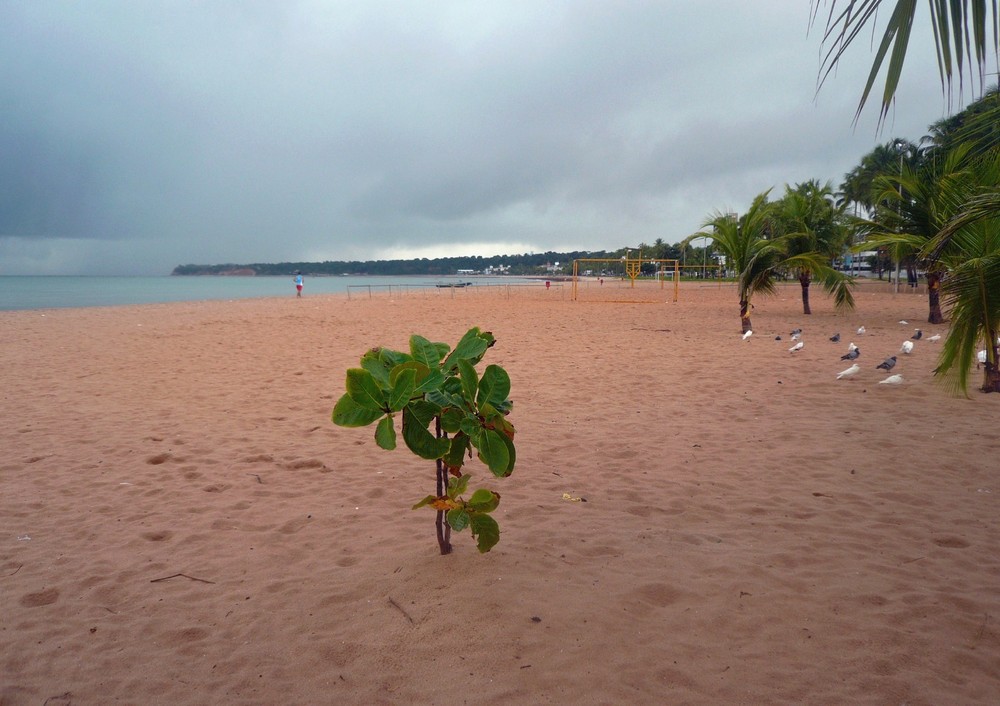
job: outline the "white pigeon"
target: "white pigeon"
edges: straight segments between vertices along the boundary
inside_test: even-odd
[[[850,377],[856,375],[861,369],[858,364],[853,364],[852,366],[838,373],[837,378],[838,380],[844,378]]]
[[[909,354],[913,351],[914,346],[913,342],[909,340],[903,342],[900,351],[905,354]]]
[[[927,339],[929,343],[930,342],[936,342],[940,340],[942,335],[938,334],[934,334],[936,335],[931,336]]]
[[[804,347],[804,341],[800,341],[788,349],[789,351],[793,353],[800,350]]]
[[[791,334],[791,340],[799,340],[802,334],[798,332],[796,333]]]
[[[864,335],[866,331],[865,326],[862,325],[862,326],[857,329],[857,334],[860,335]]]
[[[848,352],[854,351],[858,348],[856,344],[854,342],[850,342],[848,349]]]
[[[895,374],[889,376],[883,380],[879,381],[878,385],[879,384],[899,385],[903,382],[903,378],[901,374]]]
[[[746,341],[747,340],[752,336],[753,332],[752,330],[747,330],[742,336],[742,340]]]

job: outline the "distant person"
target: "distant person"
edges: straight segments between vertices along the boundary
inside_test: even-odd
[[[296,270],[294,281],[297,293],[296,296],[300,298],[302,296],[302,292],[304,283],[302,273]]]

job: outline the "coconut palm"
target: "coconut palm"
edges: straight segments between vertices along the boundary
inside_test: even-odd
[[[996,29],[1000,15],[997,3],[984,0],[928,0],[942,87],[951,95],[953,77],[958,76],[960,86],[964,86],[964,75],[977,69],[981,88],[990,52],[997,58],[1000,39]],[[908,46],[918,3],[914,0],[897,0],[888,19],[855,115],[857,121],[885,61],[889,57],[881,101],[879,124],[883,122],[894,99]],[[827,49],[820,68],[820,85],[836,67],[847,49],[869,23],[875,21],[883,0],[828,0],[829,9],[822,40]],[[811,24],[819,14],[820,0],[811,0]]]
[[[753,296],[775,294],[778,274],[792,270],[809,270],[821,278],[826,288],[834,293],[837,309],[854,307],[853,297],[845,278],[830,267],[829,259],[815,251],[793,252],[790,248],[790,238],[779,234],[780,225],[775,204],[768,201],[770,189],[757,195],[746,213],[739,217],[733,213],[716,212],[702,226],[703,230],[688,237],[682,245],[699,238],[707,238],[719,252],[725,256],[727,268],[736,272],[742,333],[752,330],[750,312]]]
[[[958,148],[915,169],[905,166],[899,176],[882,176],[875,181],[882,188],[877,200],[882,204],[877,218],[861,225],[868,233],[866,240],[855,248],[890,247],[900,257],[924,269],[928,285],[929,323],[939,324],[944,322],[940,301],[941,278],[948,269],[940,254],[928,251],[927,246],[976,192],[978,177],[968,158],[969,150],[965,144]]]
[[[830,264],[834,258],[842,254],[847,244],[848,234],[843,225],[843,209],[834,205],[831,183],[820,184],[816,179],[797,184],[795,188],[787,186],[785,195],[777,204],[777,218],[784,232],[782,239],[786,264],[794,256],[802,257],[791,268],[800,283],[804,315],[811,314],[809,295],[810,286],[814,276],[820,276],[826,288],[834,293],[836,299],[852,300],[849,277],[833,269]],[[813,254],[821,256],[816,259]]]

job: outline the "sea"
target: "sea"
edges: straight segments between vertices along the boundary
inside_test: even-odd
[[[0,276],[0,310],[26,310],[56,308],[95,307],[193,301],[226,300],[296,296],[291,276]],[[411,276],[353,276],[306,277],[303,296],[329,294],[367,295],[378,290],[465,286],[503,285],[538,286],[541,282],[530,278],[477,276],[455,277]]]

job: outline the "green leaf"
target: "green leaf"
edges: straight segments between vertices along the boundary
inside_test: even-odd
[[[421,336],[415,334],[410,337],[410,346],[411,354],[414,360],[425,365],[429,368],[436,368],[439,364],[441,360],[440,350],[436,344]]]
[[[381,410],[374,410],[360,405],[345,393],[336,404],[332,413],[332,420],[335,425],[346,427],[361,427],[366,426],[377,420],[385,413]]]
[[[469,482],[471,478],[471,474],[465,474],[459,477],[451,477],[449,480],[447,494],[453,501],[466,492]]]
[[[403,408],[402,434],[406,446],[419,457],[431,460],[441,458],[450,449],[450,440],[446,438],[437,438],[427,430],[427,424],[422,422],[412,410],[413,405],[409,405]]]
[[[479,443],[479,439],[483,431],[483,427],[477,416],[467,415],[460,422],[460,430],[473,440],[473,444],[478,447]]]
[[[389,408],[393,411],[399,411],[408,403],[413,395],[415,387],[416,372],[412,369],[405,369],[395,376],[389,396]]]
[[[385,348],[379,348],[379,357],[387,369],[390,370],[399,365],[412,360],[411,356],[405,353]]]
[[[506,470],[500,475],[503,477],[509,476],[514,469],[516,458],[516,453],[513,441],[510,437],[502,433],[498,435],[507,447],[509,461]]]
[[[479,377],[474,367],[467,360],[461,359],[456,362],[460,374],[462,393],[471,405],[475,400],[479,382]]]
[[[374,348],[363,355],[360,361],[361,367],[371,373],[380,386],[384,388],[389,387],[389,372],[390,368],[386,366],[381,357],[381,349]]]
[[[456,531],[461,531],[469,526],[471,518],[468,512],[463,509],[452,509],[447,512],[446,517],[449,525]]]
[[[498,524],[490,515],[484,514],[476,514],[471,516],[471,529],[473,536],[477,538],[477,548],[481,553],[485,553],[498,543],[500,536],[500,532]]]
[[[441,407],[428,401],[416,399],[410,402],[406,407],[420,422],[426,429],[436,416],[442,412]]]
[[[427,374],[422,379],[418,378],[416,392],[418,394],[428,393],[439,389],[446,380],[444,374],[437,368],[429,369]]]
[[[465,360],[474,366],[482,358],[489,346],[496,341],[490,332],[481,332],[478,327],[474,327],[463,335],[453,351],[445,360],[443,367],[449,371],[453,369],[458,360]]]
[[[510,462],[508,449],[500,434],[493,430],[487,429],[482,433],[476,446],[479,452],[479,457],[497,477],[507,475]]]
[[[370,372],[361,368],[347,369],[346,380],[346,386],[347,392],[353,400],[361,406],[373,410],[386,411],[384,393]]]
[[[481,406],[486,403],[494,405],[501,404],[506,400],[510,392],[511,382],[508,374],[502,367],[495,365],[489,365],[485,369],[478,388],[477,405]]]
[[[453,434],[460,432],[460,425],[464,415],[461,410],[455,407],[450,407],[441,414],[442,431]]]
[[[385,415],[376,427],[375,438],[378,446],[386,450],[392,450],[396,448],[396,433],[394,428],[393,417],[390,415]]]
[[[500,499],[499,494],[484,488],[476,490],[472,495],[466,505],[471,511],[488,513],[493,511],[498,506]]]
[[[465,434],[460,432],[450,438],[450,447],[448,451],[442,459],[449,468],[456,469],[460,469],[464,464],[470,443],[469,437]]]

